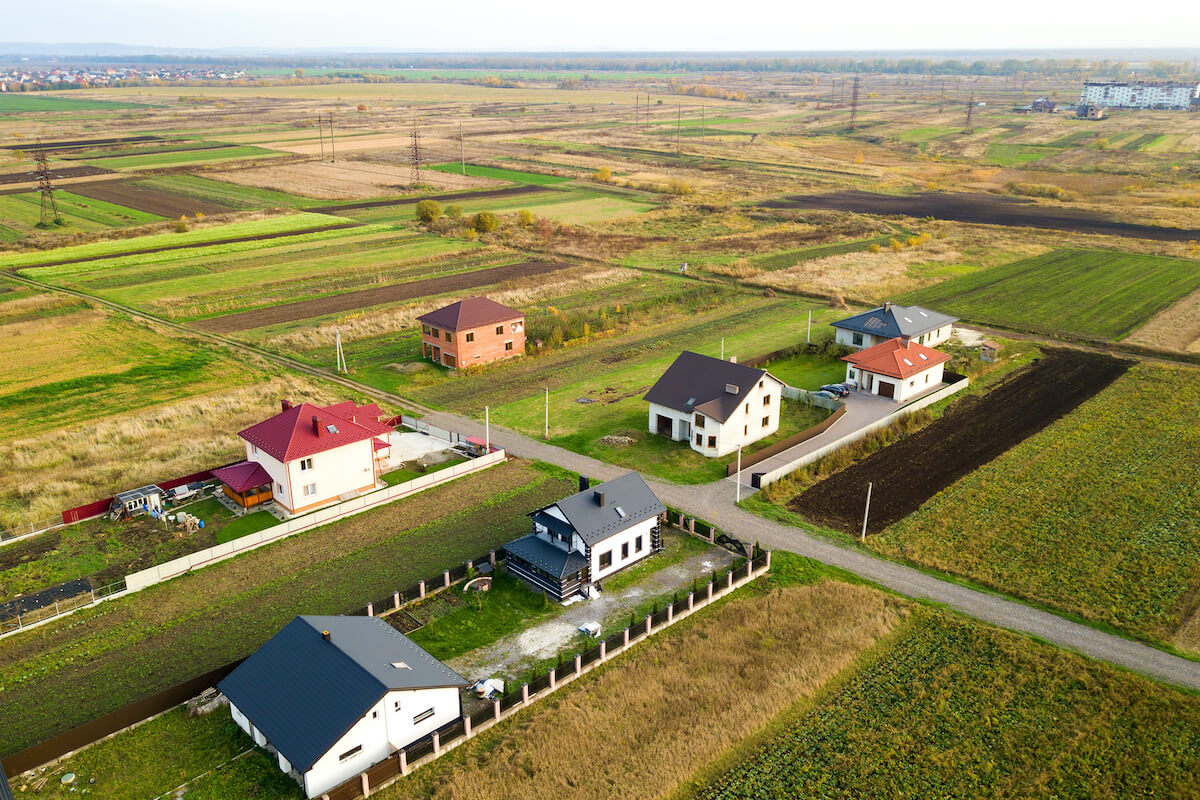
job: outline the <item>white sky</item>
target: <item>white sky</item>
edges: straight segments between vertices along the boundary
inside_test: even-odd
[[[1200,3],[1184,0],[1157,0],[1139,14],[1137,5],[1063,0],[907,0],[859,0],[855,2],[784,0],[760,0],[746,4],[631,0],[470,0],[433,2],[413,0],[61,0],[53,3],[5,2],[0,40],[12,42],[109,42],[166,47],[369,48],[390,52],[425,50],[473,51],[672,50],[969,50],[1175,47],[1200,52]]]

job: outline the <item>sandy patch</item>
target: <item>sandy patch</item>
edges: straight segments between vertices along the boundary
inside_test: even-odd
[[[212,177],[232,183],[287,192],[320,199],[339,200],[363,199],[398,193],[407,189],[412,178],[409,168],[357,161],[322,162],[321,161],[263,166],[249,169],[207,173]],[[423,170],[420,182],[442,189],[460,189],[499,185],[499,181]]]
[[[1200,352],[1200,290],[1197,290],[1154,317],[1131,334],[1125,341],[1157,348],[1181,352]],[[1197,640],[1200,644],[1200,633]]]

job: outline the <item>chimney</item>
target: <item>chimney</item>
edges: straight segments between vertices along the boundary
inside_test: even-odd
[[[327,629],[322,632],[322,637],[324,641],[331,642],[331,634]]]
[[[314,414],[311,419],[312,419],[313,433],[319,438],[321,435],[321,430],[319,422],[318,416]]]
[[[590,482],[589,478],[581,474],[579,477],[579,491],[587,491],[590,487]]]
[[[890,301],[886,301],[884,305],[884,312],[890,312],[891,310],[891,305],[892,305]]]
[[[598,506],[605,507],[605,493],[598,490],[594,492],[594,497],[597,502]]]
[[[732,363],[736,364],[737,362],[737,357],[735,356],[730,356],[729,358],[729,362]]]
[[[283,412],[285,412],[291,409],[292,405],[290,401],[286,399],[281,399],[281,408]]]
[[[911,339],[909,335],[902,335],[901,338],[902,347],[905,349],[910,349]]]

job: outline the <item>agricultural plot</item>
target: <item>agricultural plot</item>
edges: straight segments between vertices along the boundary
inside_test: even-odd
[[[1120,252],[1070,249],[1062,250],[965,275],[910,293],[902,300],[942,310],[967,320],[988,323],[1019,330],[1087,338],[1120,339],[1164,309],[1200,287],[1200,261]]]
[[[213,215],[231,211],[231,207],[183,197],[155,190],[132,182],[109,180],[86,183],[71,184],[71,190],[74,194],[121,205],[148,213],[176,219],[181,216]]]
[[[61,233],[81,231],[92,231],[143,224],[163,220],[162,216],[68,191],[55,192],[56,201],[64,226],[52,225],[47,231]],[[28,235],[39,231],[38,226],[41,220],[40,195],[35,192],[0,195],[0,241],[18,241]]]
[[[915,513],[868,542],[882,554],[928,565],[1069,613],[1115,626],[1139,636],[1168,642],[1195,611],[1200,577],[1199,503],[1193,457],[1200,445],[1200,383],[1193,369],[1140,364],[1061,420],[945,489]],[[1189,632],[1177,643],[1200,653],[1200,637]]]
[[[5,93],[0,95],[0,115],[27,113],[109,111],[149,108],[147,104],[101,100],[90,98],[79,98],[65,97],[58,93],[51,94]]]
[[[1200,698],[1013,634],[965,621],[934,610],[917,609],[895,638],[872,651],[871,659],[813,707],[798,706],[793,719],[751,748],[736,750],[724,760],[727,770],[702,787],[678,795],[705,800],[830,797],[1039,797],[1078,798],[1146,796],[1185,797],[1200,783]]]
[[[312,204],[312,198],[279,191],[231,183],[193,175],[169,175],[140,177],[132,185],[151,191],[199,203],[211,204],[231,209],[244,210],[267,208],[297,208]]]
[[[208,164],[250,159],[260,159],[280,157],[287,154],[254,146],[241,146],[203,150],[186,150],[147,154],[99,158],[94,160],[94,166],[117,170],[134,170],[198,164]]]
[[[548,175],[542,173],[528,172],[470,164],[466,164],[466,173],[467,177],[475,177],[509,181],[522,184],[541,185],[553,185],[572,180],[571,176]],[[427,168],[440,172],[454,174],[462,174],[462,164],[452,162],[434,165]]]
[[[0,753],[8,754],[145,696],[249,654],[298,614],[346,614],[399,588],[480,555],[527,531],[526,513],[570,492],[574,480],[555,476],[524,464],[511,462],[489,469],[486,480],[458,481],[286,540],[77,614],[70,618],[0,641],[0,689],[7,700],[0,708]]]

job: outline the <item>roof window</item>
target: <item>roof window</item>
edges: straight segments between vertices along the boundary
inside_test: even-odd
[[[907,358],[902,359],[906,365],[911,366],[909,367],[914,366],[913,362]]]
[[[928,360],[928,357],[923,353],[919,353],[919,357],[923,360]]]
[[[329,433],[334,434],[338,434],[339,432],[336,426],[332,424],[326,426]]]
[[[409,670],[413,669],[406,663],[401,661],[399,662],[391,662],[390,666],[395,669],[402,669]]]
[[[616,506],[615,509],[619,516],[623,519],[628,516],[621,506]]]

